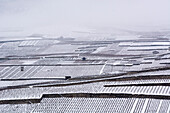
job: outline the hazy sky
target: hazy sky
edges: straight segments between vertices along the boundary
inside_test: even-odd
[[[130,26],[170,26],[170,0],[0,0],[0,29],[11,29],[9,28],[16,29],[14,28],[27,29],[42,28],[54,26],[60,29],[61,27],[65,28],[70,27],[79,27],[110,26],[110,27],[115,26]]]

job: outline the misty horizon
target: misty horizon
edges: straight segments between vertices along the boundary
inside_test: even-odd
[[[131,0],[126,1],[120,0],[108,0],[104,1],[98,0],[73,0],[69,1],[63,0],[31,0],[27,1],[23,0],[0,0],[0,32],[9,31],[40,32],[47,33],[64,32],[68,32],[78,30],[86,31],[88,29],[92,29],[119,28],[141,30],[145,30],[150,29],[157,30],[164,29],[169,30],[170,20],[169,12],[170,8],[169,6],[170,2],[169,0],[141,0],[143,1]]]

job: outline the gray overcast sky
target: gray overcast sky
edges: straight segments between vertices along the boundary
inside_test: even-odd
[[[79,27],[98,26],[102,27],[103,26],[130,26],[170,26],[170,0],[0,0],[0,29],[7,28],[18,28],[27,29],[47,27],[54,26],[59,28],[57,29],[68,27]]]

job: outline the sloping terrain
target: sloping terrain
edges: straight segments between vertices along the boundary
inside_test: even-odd
[[[170,36],[170,32],[152,32],[148,33],[140,32],[136,32],[129,36],[123,36],[128,38],[110,37],[98,38],[94,35],[86,38],[73,38],[61,37],[57,38],[43,37],[35,38],[33,37],[21,40],[0,41],[0,113],[15,112],[31,112],[35,113],[44,112],[109,112],[121,113],[123,112],[132,113],[170,113]]]

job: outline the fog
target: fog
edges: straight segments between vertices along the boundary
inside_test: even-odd
[[[167,29],[170,25],[170,0],[0,0],[0,30],[2,35],[5,32],[20,32],[41,33],[39,32],[48,33],[53,33],[68,32],[76,30],[82,30],[102,28],[122,28],[126,29],[133,28],[145,29],[149,28],[150,29],[154,28],[159,29]]]

